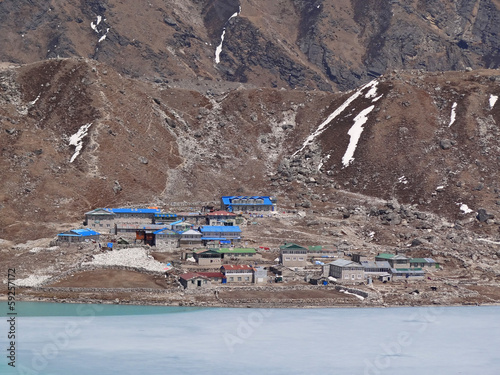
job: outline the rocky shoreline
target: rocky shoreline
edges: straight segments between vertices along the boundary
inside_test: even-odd
[[[251,308],[374,308],[401,307],[450,306],[461,306],[500,305],[500,303],[485,299],[472,301],[465,300],[452,303],[430,303],[426,301],[399,301],[392,303],[384,302],[374,294],[367,293],[367,298],[361,300],[350,295],[340,296],[335,295],[330,298],[286,298],[276,299],[275,293],[283,293],[287,291],[313,291],[320,288],[302,286],[298,288],[275,288],[274,292],[266,298],[231,298],[230,293],[234,292],[234,288],[215,288],[205,291],[183,291],[174,289],[128,288],[96,288],[46,287],[20,288],[15,301],[28,302],[71,303],[114,304],[150,306],[179,306],[202,307]],[[238,291],[243,292],[262,291],[262,288],[254,287],[240,287]],[[340,290],[346,290],[347,287],[337,286],[325,287],[333,292]],[[7,294],[0,294],[0,301],[7,301]],[[229,297],[220,297],[221,291]],[[367,292],[350,289],[349,290],[365,293]]]

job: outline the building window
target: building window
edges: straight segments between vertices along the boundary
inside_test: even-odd
[[[361,279],[361,274],[358,274],[357,277],[359,279]]]
[[[349,279],[349,275],[347,273],[344,277],[344,279]]]
[[[233,277],[229,277],[229,281],[234,281],[234,278]]]
[[[238,281],[242,281],[242,277],[238,277]]]
[[[351,277],[352,280],[355,280],[355,274],[352,274]]]
[[[305,258],[301,257],[300,256],[299,261],[303,261],[304,259]]]
[[[245,281],[249,281],[251,279],[249,277],[245,277]]]

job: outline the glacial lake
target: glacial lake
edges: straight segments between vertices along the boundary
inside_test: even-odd
[[[193,308],[177,307],[32,303],[17,303],[15,325],[15,368],[10,366],[8,334],[11,330],[7,302],[0,302],[0,342],[3,350],[0,360],[0,374],[41,374],[45,375],[124,374],[264,374],[288,375],[293,374],[440,374],[500,374],[500,306],[368,308],[292,309]]]

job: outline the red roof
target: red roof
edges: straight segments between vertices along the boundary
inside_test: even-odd
[[[185,273],[179,276],[183,279],[186,280],[190,280],[194,278],[223,278],[224,276],[222,273],[218,272],[200,272],[196,273]]]
[[[222,267],[226,270],[251,270],[254,268],[248,265],[223,265]]]
[[[236,214],[230,212],[224,211],[216,211],[205,214],[208,216],[236,216]]]

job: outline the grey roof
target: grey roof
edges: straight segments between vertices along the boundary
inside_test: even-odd
[[[425,275],[425,271],[424,271],[420,269],[399,269],[391,268],[391,274],[400,274],[419,275]]]
[[[398,259],[403,260],[407,260],[411,259],[403,255],[399,254],[396,255],[392,258],[390,259],[393,260]]]
[[[361,265],[366,268],[383,268],[390,269],[391,267],[388,261],[361,261]]]
[[[329,264],[341,267],[345,267],[350,266],[348,267],[357,266],[361,266],[360,264],[349,260],[343,259],[338,259],[334,261],[329,263]]]

